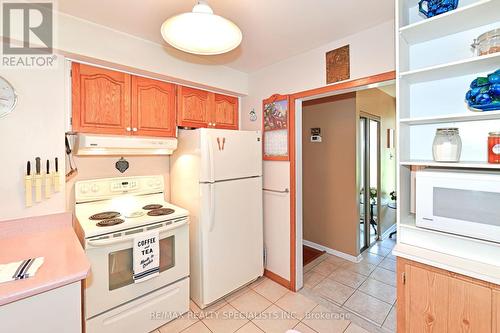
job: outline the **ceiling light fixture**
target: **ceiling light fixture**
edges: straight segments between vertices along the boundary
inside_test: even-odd
[[[161,33],[165,41],[177,49],[190,53],[201,55],[214,55],[228,52],[236,48],[242,42],[242,33],[238,26],[229,20],[215,14],[208,4],[204,1],[199,0],[191,12],[177,15],[166,20],[161,27]]]

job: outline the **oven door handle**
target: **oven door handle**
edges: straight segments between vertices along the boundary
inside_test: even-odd
[[[87,240],[87,245],[93,247],[99,247],[112,245],[132,240],[136,235],[140,234],[140,232],[129,235],[118,237],[114,237],[107,239]],[[159,228],[155,229],[148,230],[146,231],[157,230],[160,234],[162,233],[176,229],[187,224],[188,220],[187,219],[182,221],[174,223],[174,224]]]

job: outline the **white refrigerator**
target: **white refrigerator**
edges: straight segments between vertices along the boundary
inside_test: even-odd
[[[244,131],[205,129],[179,130],[178,147],[170,160],[171,202],[190,211],[190,288],[191,298],[200,308],[204,308],[237,289],[263,275],[264,268],[263,255],[262,163],[262,143],[260,131]]]

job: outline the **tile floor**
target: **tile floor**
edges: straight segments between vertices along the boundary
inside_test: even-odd
[[[396,241],[386,240],[376,244],[363,255],[365,259],[360,263],[353,263],[337,257],[325,254],[304,267],[304,288],[297,293],[290,292],[280,285],[266,278],[262,278],[202,311],[191,301],[190,311],[181,317],[157,329],[152,333],[283,333],[293,328],[302,333],[332,333],[341,332],[350,333],[395,332],[395,310],[394,305],[396,300],[394,263],[390,252]]]

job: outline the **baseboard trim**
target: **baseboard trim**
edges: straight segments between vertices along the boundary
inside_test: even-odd
[[[395,224],[393,225],[382,234],[381,240],[383,240],[389,237],[389,235],[393,232],[397,230],[397,224]]]
[[[294,291],[291,287],[291,285],[290,281],[289,281],[275,273],[266,269],[264,271],[264,276],[285,287],[286,288],[291,290]]]
[[[303,239],[303,244],[321,251],[324,251],[329,254],[334,255],[352,262],[358,263],[362,260],[362,256],[361,255],[355,256],[350,255],[327,247],[310,241],[304,240]]]

